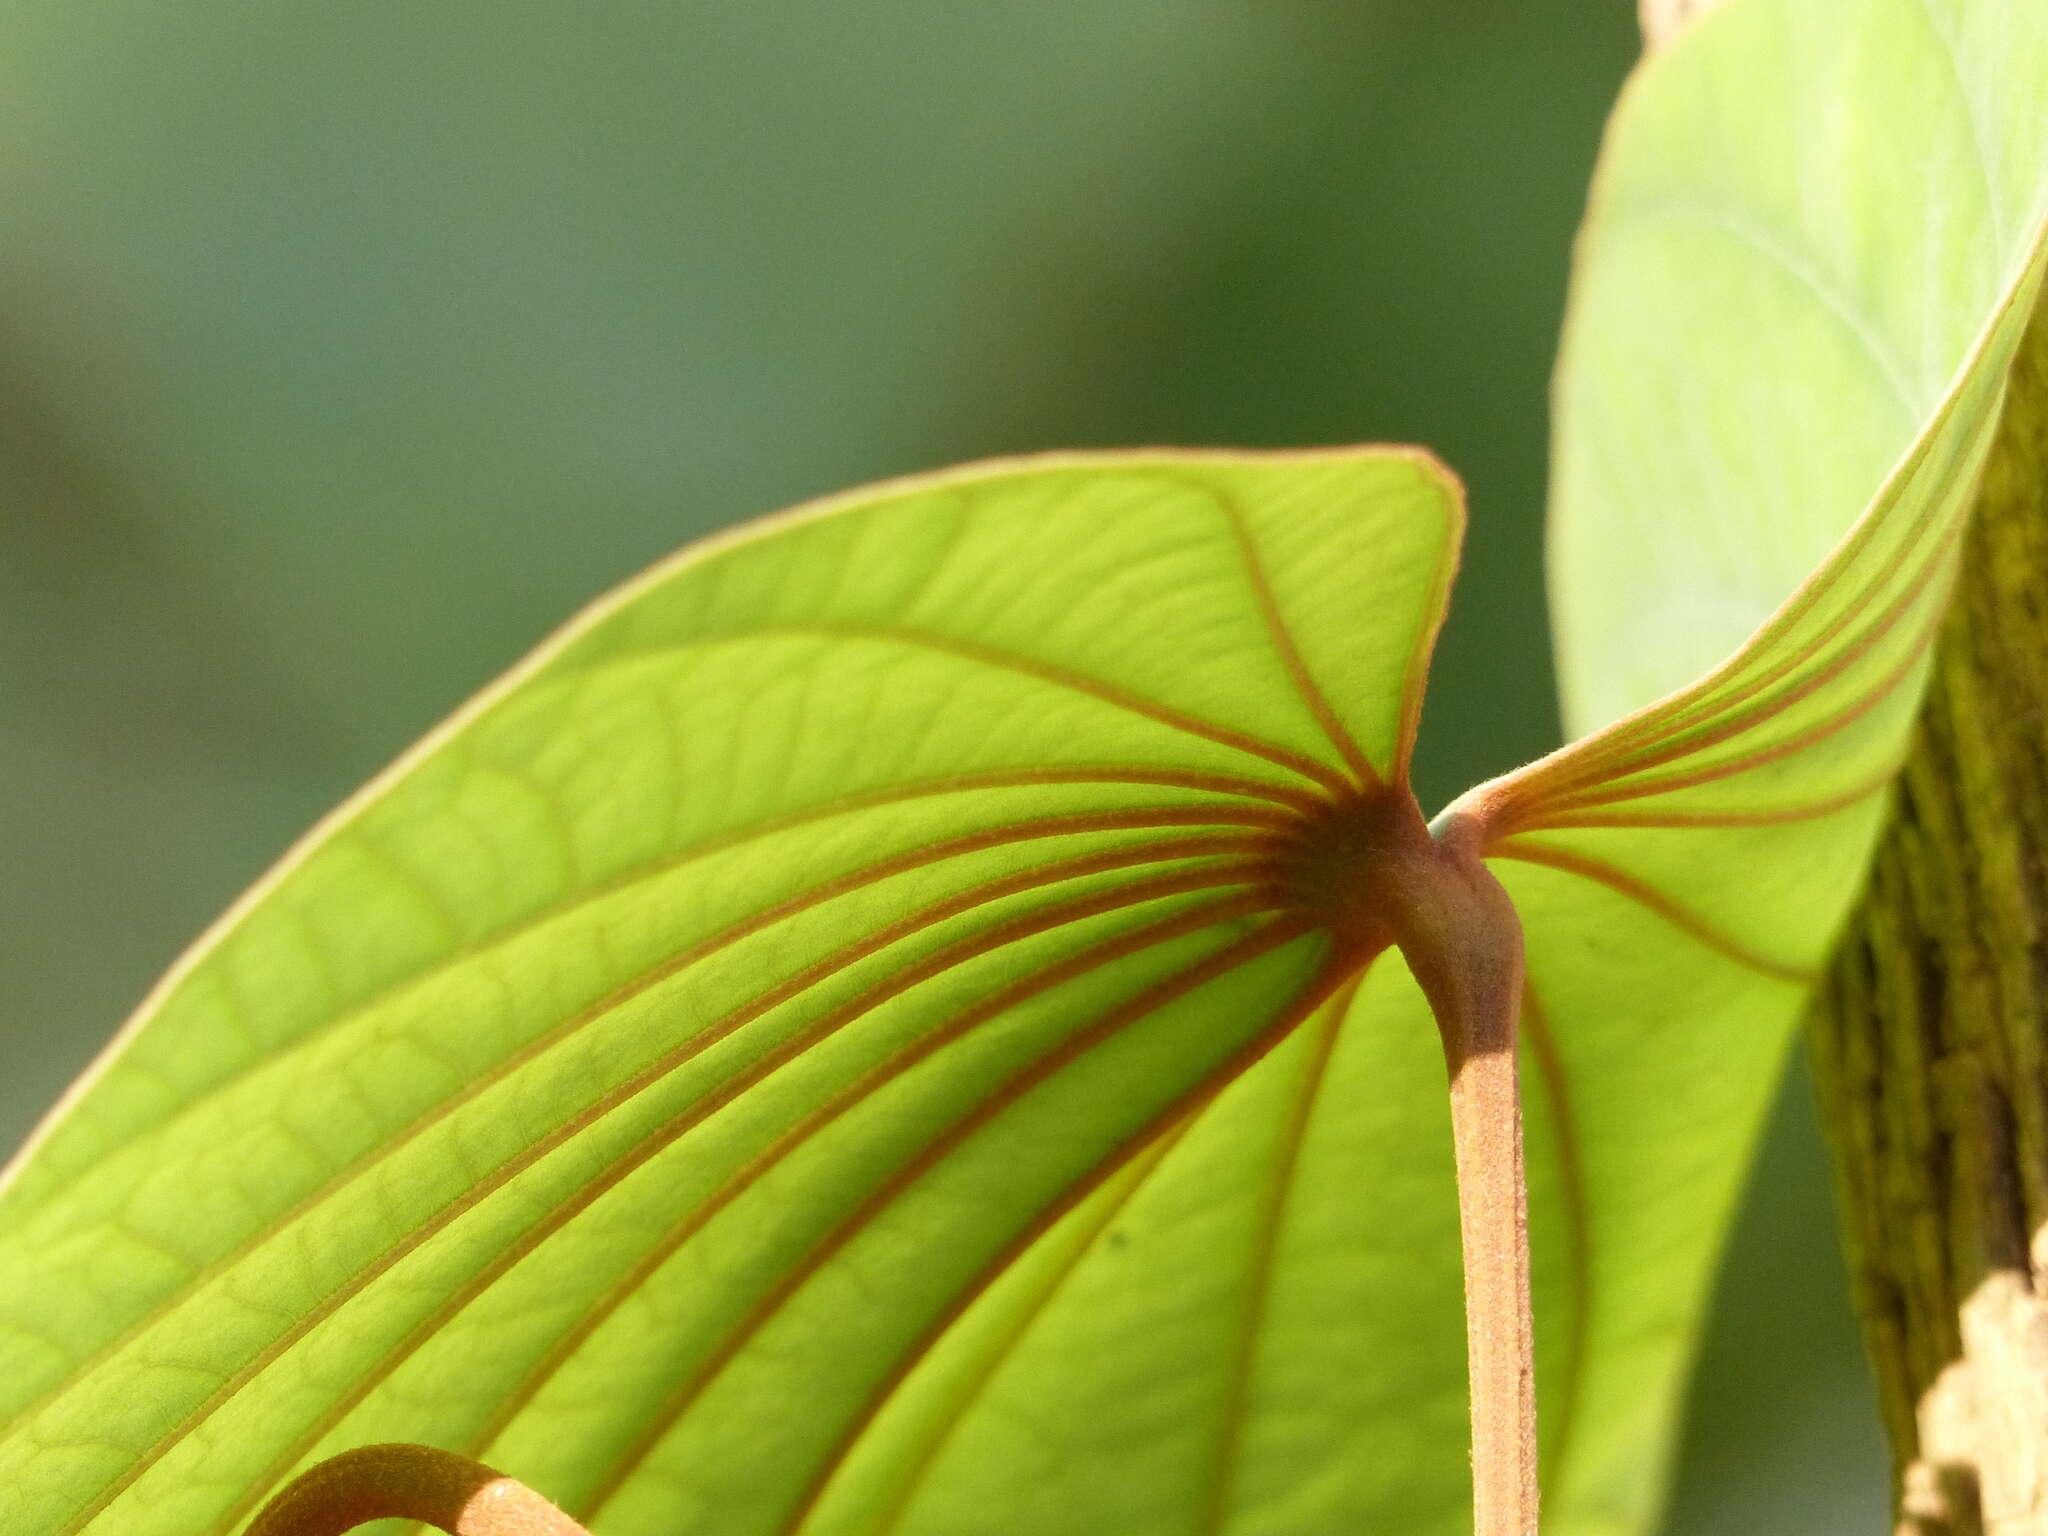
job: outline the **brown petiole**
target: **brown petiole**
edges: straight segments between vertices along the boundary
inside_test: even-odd
[[[1406,789],[1380,788],[1357,801],[1330,825],[1318,853],[1302,865],[1303,898],[1319,906],[1332,932],[1365,960],[1391,944],[1399,948],[1436,1017],[1447,1066],[1461,1220],[1472,1438],[1475,1536],[1537,1536],[1539,1507],[1527,1203],[1516,1049],[1524,977],[1522,927],[1509,896],[1482,860],[1492,833],[1483,808],[1450,810],[1429,828]]]

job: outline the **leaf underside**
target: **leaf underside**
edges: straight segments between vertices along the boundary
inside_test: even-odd
[[[1463,519],[1456,487],[1425,454],[1361,451],[1091,455],[996,464],[869,490],[690,551],[593,609],[321,828],[184,960],[0,1189],[0,1527],[23,1536],[231,1533],[295,1470],[363,1443],[418,1440],[501,1466],[604,1533],[946,1533],[1458,1531],[1468,1522],[1457,1224],[1436,1032],[1398,956],[1358,969],[1334,937],[1335,892],[1372,855],[1356,807],[1401,788]],[[1806,987],[1854,890],[1907,724],[2032,276],[2019,237],[1954,341],[1922,412],[1833,517],[1852,534],[1732,661],[1697,684],[1463,800],[1529,929],[1525,1061],[1549,1532],[1636,1531],[1653,1511],[1681,1370],[1742,1161]],[[1618,119],[1603,175],[1682,150],[1672,125],[1741,115],[1724,79],[1789,8],[1735,0],[1661,54]],[[1642,279],[1596,210],[1573,326],[1578,367],[1631,312],[1610,294]],[[1865,45],[1856,29],[1789,25],[1807,71]],[[1778,124],[1808,158],[1865,151],[1814,136],[1831,108],[1817,99]],[[1917,203],[1863,206],[1864,227],[1914,240]]]

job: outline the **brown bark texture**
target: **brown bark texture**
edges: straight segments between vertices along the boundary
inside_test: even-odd
[[[1918,727],[1867,890],[1817,1002],[1809,1034],[1824,1121],[1833,1146],[1850,1270],[1897,1468],[1895,1536],[2048,1536],[2048,318],[2039,307],[2018,359],[1966,543],[1963,566]]]

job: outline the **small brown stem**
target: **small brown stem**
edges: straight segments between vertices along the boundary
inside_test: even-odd
[[[1396,939],[1437,1018],[1449,1074],[1463,1250],[1472,1431],[1475,1536],[1537,1536],[1538,1466],[1526,1187],[1515,1047],[1524,977],[1521,928],[1510,899],[1480,859],[1481,824],[1453,814],[1438,827],[1428,855],[1405,858],[1394,909]]]
[[[247,1529],[245,1536],[336,1536],[373,1520],[392,1518],[422,1521],[454,1536],[590,1536],[586,1529],[530,1488],[469,1458],[417,1444],[382,1444],[358,1448],[318,1463],[276,1495]]]

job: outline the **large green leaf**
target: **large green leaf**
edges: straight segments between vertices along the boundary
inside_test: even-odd
[[[586,617],[311,841],[181,968],[5,1190],[5,1528],[28,1533],[223,1531],[307,1458],[371,1440],[408,1439],[482,1452],[610,1531],[841,1529],[897,1520],[917,1530],[1158,1530],[1245,1509],[1307,1529],[1400,1503],[1447,1527],[1465,1498],[1456,1227],[1435,1034],[1395,966],[1333,1000],[1326,943],[1275,885],[1281,837],[1352,783],[1400,774],[1454,557],[1455,493],[1421,455],[1371,453],[1033,462],[885,488],[689,554]]]
[[[870,491],[689,553],[591,612],[313,836],[177,969],[0,1191],[0,1526],[21,1536],[227,1533],[299,1466],[364,1442],[411,1439],[485,1456],[611,1533],[1330,1532],[1455,1532],[1467,1523],[1457,1226],[1436,1034],[1398,957],[1351,975],[1330,935],[1338,893],[1379,857],[1354,810],[1400,788],[1459,524],[1455,490],[1424,456],[1368,449],[1324,454],[1102,456],[995,466]],[[1926,292],[1955,344],[1929,398],[1760,613],[1872,502],[1853,534],[1740,653],[1702,682],[1460,802],[1529,927],[1530,1160],[1551,1532],[1634,1532],[1648,1517],[1711,1257],[1786,1034],[1867,852],[2032,280],[2019,237],[1981,289]],[[1870,152],[1847,126],[1923,113],[1926,43],[1738,0],[1647,70],[1618,121],[1602,182],[1755,132],[1830,189]],[[1764,329],[1705,271],[1694,285],[1714,316],[1629,308],[1661,246],[1610,259],[1601,213],[1590,234],[1572,341],[1664,324],[1672,356]],[[1617,374],[1613,462],[1678,441]],[[1758,113],[1748,93],[1786,42],[1813,109]],[[1919,199],[1865,208],[1864,237],[1918,237]],[[1889,174],[1915,180],[1940,136],[1899,133]],[[2038,41],[1998,34],[2013,79],[2038,79]],[[1691,675],[1645,640],[1642,690]],[[1614,471],[1617,506],[1649,494]]]

